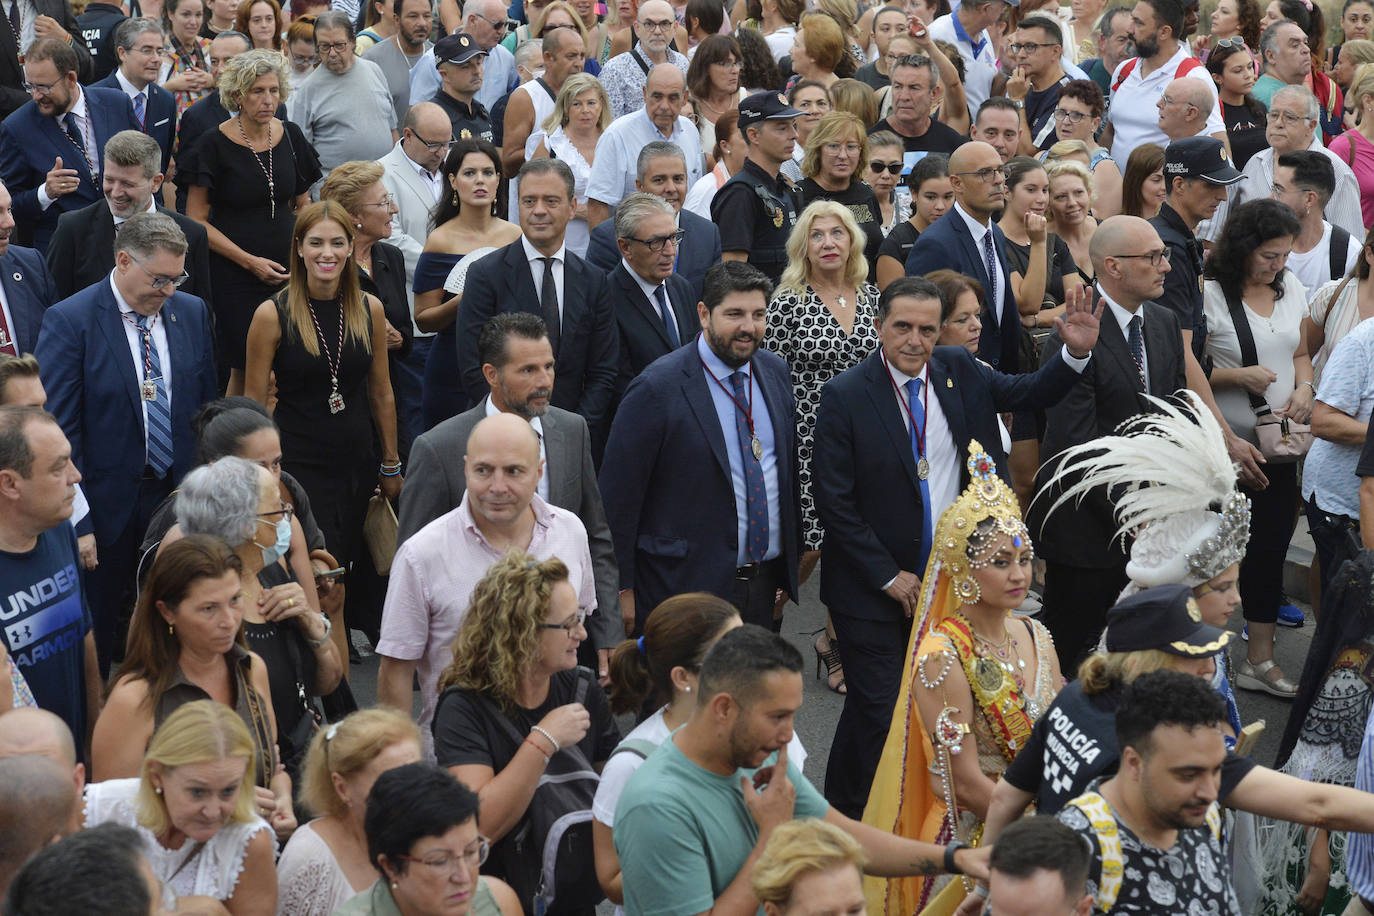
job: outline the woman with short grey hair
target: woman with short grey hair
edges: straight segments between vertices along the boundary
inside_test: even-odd
[[[164,547],[181,535],[210,535],[220,538],[234,550],[241,563],[243,629],[247,647],[266,663],[282,761],[294,780],[320,716],[311,697],[327,695],[339,685],[343,672],[340,655],[330,637],[331,623],[319,610],[316,597],[302,588],[284,560],[290,543],[292,509],[282,498],[279,483],[268,470],[246,459],[230,456],[193,470],[182,482],[175,505],[178,524],[163,540]]]

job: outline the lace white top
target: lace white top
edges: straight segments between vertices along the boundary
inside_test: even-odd
[[[587,189],[591,167],[574,144],[564,133],[561,125],[545,138],[545,146],[553,156],[567,164],[573,173],[575,181],[575,195],[578,204],[585,204],[587,200]],[[574,219],[569,221],[566,231],[565,242],[567,248],[580,256],[585,256],[589,241],[589,227],[585,219]]]
[[[305,824],[295,831],[282,852],[277,864],[278,885],[277,916],[329,916],[359,892],[354,890],[337,862],[333,852],[311,824]]]
[[[223,901],[232,896],[242,870],[249,840],[260,831],[271,831],[266,821],[256,816],[249,822],[230,822],[207,842],[194,861],[182,868],[183,863],[197,846],[189,840],[176,850],[164,848],[149,829],[140,823],[137,816],[136,801],[140,780],[134,777],[89,784],[85,790],[85,823],[87,827],[108,822],[118,823],[135,829],[143,840],[143,850],[155,875],[179,896],[202,895]]]

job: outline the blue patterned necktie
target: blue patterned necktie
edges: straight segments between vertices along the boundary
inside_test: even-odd
[[[923,457],[923,445],[925,441],[926,413],[920,396],[923,380],[918,378],[908,380],[905,386],[908,397],[911,416],[913,423],[910,432],[913,455],[918,466]],[[924,577],[933,539],[933,524],[934,508],[931,503],[928,480],[920,477],[918,472],[918,481],[922,505],[922,524],[923,528],[919,562],[918,575]]]
[[[1000,317],[1002,312],[998,289],[1000,277],[994,243],[992,227],[989,227],[983,238],[983,243],[985,266],[989,282],[987,301],[987,307],[991,315]]]
[[[1144,366],[1143,340],[1141,326],[1143,321],[1139,315],[1134,315],[1129,322],[1128,341],[1132,356],[1136,366],[1140,382],[1143,390],[1148,394],[1148,384],[1146,378]]]
[[[140,131],[146,132],[145,122],[146,114],[146,97],[142,91],[133,97],[133,110],[138,123]]]
[[[676,324],[675,314],[668,303],[663,284],[659,284],[655,289],[655,295],[672,349],[677,349],[681,344],[680,336]]]
[[[736,371],[729,376],[734,395],[736,427],[745,479],[747,528],[747,557],[751,563],[763,562],[769,543],[769,515],[766,489],[760,458],[755,455],[752,444],[754,437],[745,414],[745,404],[752,404],[746,388],[750,378],[741,371]]]
[[[161,368],[158,348],[153,340],[148,316],[138,315],[136,322],[142,338],[142,345],[146,360],[144,364],[144,380],[154,382],[156,395],[154,399],[144,400],[147,416],[147,464],[161,477],[172,467],[174,453],[172,439],[168,392]]]

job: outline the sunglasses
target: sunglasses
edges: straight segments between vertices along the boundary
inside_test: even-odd
[[[870,167],[873,173],[879,174],[885,171],[893,175],[900,175],[904,164],[900,161],[884,162],[875,160],[870,162]]]
[[[1229,49],[1234,48],[1249,50],[1242,37],[1237,36],[1226,38],[1215,41],[1214,47],[1218,49],[1225,48]]]

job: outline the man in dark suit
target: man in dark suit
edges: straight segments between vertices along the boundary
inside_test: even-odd
[[[906,262],[907,276],[922,276],[936,269],[949,268],[979,280],[985,293],[979,357],[1004,373],[1016,374],[1021,336],[1020,316],[1011,289],[1011,275],[1005,248],[1005,237],[993,218],[1003,209],[1006,199],[1005,173],[999,152],[983,141],[971,141],[959,147],[949,158],[949,178],[955,197],[955,205],[920,234]]]
[[[652,194],[633,192],[620,201],[615,218],[602,224],[614,226],[621,259],[607,277],[607,293],[614,308],[620,336],[620,373],[616,388],[622,395],[626,386],[652,362],[694,338],[696,333],[696,301],[688,281],[672,270],[683,231],[678,229],[672,206]]]
[[[48,307],[60,298],[41,254],[33,249],[21,247],[10,242],[15,223],[11,208],[11,198],[7,189],[0,183],[0,352],[16,356],[33,351],[36,345],[43,316]]]
[[[107,76],[93,85],[101,87],[120,90],[129,97],[138,129],[156,141],[162,153],[159,171],[165,172],[170,161],[177,122],[176,102],[174,96],[157,84],[163,41],[160,25],[153,18],[126,19],[115,31],[113,42],[119,65]]]
[[[720,232],[714,223],[682,208],[688,190],[687,169],[684,155],[679,145],[664,141],[652,141],[642,149],[637,160],[636,190],[655,195],[668,202],[674,210],[678,228],[682,233],[672,270],[688,281],[691,291],[693,314],[691,320],[695,332],[694,303],[700,300],[705,272],[721,260]],[[621,259],[613,220],[604,220],[591,230],[586,257],[588,261],[605,271],[611,271]]]
[[[0,120],[8,116],[30,100],[30,94],[24,87],[24,82],[33,82],[25,74],[22,62],[31,56],[33,44],[39,39],[50,38],[69,45],[75,56],[77,76],[82,85],[94,79],[92,56],[81,37],[80,27],[68,0],[29,0],[12,13],[10,3],[2,5],[4,24],[0,24]],[[31,49],[27,54],[20,54],[23,48]],[[16,19],[20,30],[14,32]]]
[[[0,123],[0,175],[13,197],[13,207],[21,239],[32,240],[32,246],[44,252],[61,214],[100,200],[99,167],[107,140],[122,129],[138,129],[132,107],[124,93],[106,88],[82,87],[77,83],[77,56],[71,47],[55,39],[38,39],[27,51],[23,67],[26,81],[33,87],[33,98]]]
[[[640,632],[648,615],[663,600],[684,591],[708,591],[733,602],[746,622],[778,629],[782,621],[772,619],[777,588],[784,588],[795,600],[798,590],[800,519],[794,404],[788,368],[777,355],[759,348],[764,335],[767,304],[774,284],[752,265],[731,261],[714,266],[707,274],[697,316],[702,332],[695,341],[658,359],[631,383],[616,414],[601,471],[600,484],[620,572],[622,615]]]
[[[989,369],[960,346],[935,348],[941,313],[938,288],[923,278],[900,278],[885,289],[878,306],[879,352],[830,381],[823,389],[817,417],[812,488],[825,534],[821,562],[821,597],[830,611],[846,676],[847,693],[828,762],[825,793],[834,807],[851,816],[861,816],[882,750],[901,682],[906,649],[936,522],[970,480],[966,466],[970,438],[982,442],[1004,477],[1008,474],[997,421],[999,411],[1048,406],[1063,397],[1078,381],[1097,339],[1097,317],[1080,294],[1066,302],[1063,353],[1050,352],[1037,373],[1010,376]]]
[[[56,285],[58,299],[66,298],[104,278],[115,265],[113,244],[118,227],[135,214],[152,211],[166,213],[180,226],[187,239],[186,269],[190,277],[180,290],[212,304],[206,227],[191,219],[154,204],[164,176],[159,167],[162,152],[152,138],[137,131],[122,131],[110,139],[105,148],[102,176],[103,199],[83,209],[63,214],[49,244],[46,259]]]
[[[539,495],[551,504],[574,512],[586,528],[596,583],[598,612],[587,619],[590,638],[583,647],[596,653],[588,659],[606,678],[610,652],[631,628],[621,626],[617,595],[619,582],[614,550],[597,482],[587,424],[581,416],[549,405],[555,374],[553,354],[543,322],[537,316],[517,312],[498,315],[489,320],[479,339],[480,360],[490,394],[473,408],[434,427],[414,440],[410,454],[407,486],[401,492],[397,546],[429,522],[458,507],[466,490],[463,457],[469,434],[481,419],[501,411],[524,417],[539,435],[544,471],[538,486]]]
[[[546,322],[558,367],[550,404],[582,414],[592,433],[593,455],[599,459],[615,394],[615,382],[619,367],[619,352],[614,313],[605,295],[605,276],[565,247],[565,229],[573,213],[574,178],[569,167],[558,159],[537,159],[527,162],[519,171],[519,219],[523,238],[476,262],[468,272],[456,332],[462,385],[470,407],[489,393],[478,352],[481,329],[492,316],[501,312],[525,311],[539,314]]]
[[[1113,433],[1122,422],[1152,409],[1144,395],[1169,396],[1185,385],[1183,341],[1178,320],[1171,310],[1148,301],[1160,295],[1170,268],[1167,247],[1151,224],[1136,217],[1116,216],[1102,222],[1092,237],[1090,254],[1097,279],[1095,296],[1106,302],[1096,357],[1066,398],[1047,411],[1042,453],[1045,460],[1037,476],[1035,497],[1028,511],[1028,524],[1038,555],[1046,560],[1043,621],[1053,634],[1063,672],[1075,672],[1077,662],[1096,642],[1108,612],[1126,583],[1127,544],[1114,537],[1118,528],[1106,490],[1097,490],[1052,509],[1073,476],[1060,474],[1057,456],[1066,449]],[[1060,345],[1057,332],[1044,343],[1047,351]]]
[[[203,301],[175,290],[185,278],[186,239],[177,223],[162,213],[141,213],[129,218],[116,238],[115,267],[108,277],[48,309],[35,351],[51,409],[72,446],[72,459],[81,472],[90,504],[100,562],[92,574],[90,594],[103,675],[117,650],[116,625],[132,594],[135,553],[153,511],[193,465],[196,444],[190,417],[217,395],[209,312]]]

